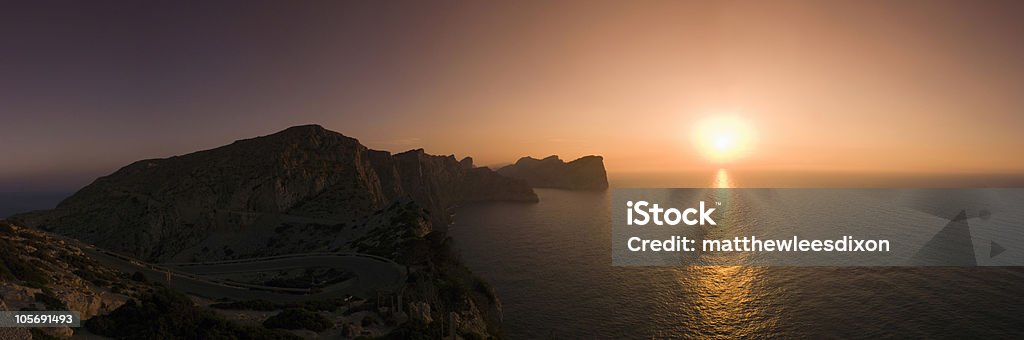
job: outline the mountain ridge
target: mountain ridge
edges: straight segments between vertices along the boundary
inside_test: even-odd
[[[364,147],[358,140],[316,125],[302,125],[288,128],[269,135],[239,140],[224,146],[166,158],[139,160],[96,180],[60,203],[55,209],[20,214],[12,217],[25,225],[59,233],[158,262],[170,259],[183,250],[198,244],[215,233],[247,235],[247,229],[279,223],[284,219],[312,219],[329,224],[345,223],[356,225],[368,219],[373,212],[394,201],[413,200],[429,212],[434,225],[443,226],[450,222],[449,209],[463,203],[492,200],[536,202],[538,197],[525,182],[502,176],[486,168],[468,168],[452,156],[433,156],[420,149],[393,154]]]

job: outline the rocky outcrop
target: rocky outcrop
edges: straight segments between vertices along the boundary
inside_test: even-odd
[[[466,157],[461,160],[460,161],[460,165],[465,169],[472,169],[475,167],[474,164],[474,160],[470,157]]]
[[[500,175],[486,167],[474,168],[466,168],[466,162],[458,162],[454,156],[437,156],[426,154],[422,148],[393,155],[392,161],[399,177],[398,181],[405,195],[432,213],[432,221],[440,225],[446,225],[449,221],[447,212],[450,207],[470,202],[489,201],[513,201],[536,202],[538,197],[525,182]]]
[[[27,328],[0,327],[0,339],[17,340],[30,340],[34,338]],[[0,310],[6,311],[10,310],[8,306],[4,303],[3,299],[0,299]]]
[[[62,240],[42,231],[17,226],[4,220],[0,220],[0,285],[0,301],[4,301],[10,310],[70,310],[79,311],[83,320],[109,311],[124,303],[129,293],[138,289],[129,279],[127,275],[102,265],[85,254],[77,243]]]
[[[553,188],[577,190],[603,190],[609,188],[602,156],[586,156],[567,163],[553,155],[540,160],[530,157],[523,157],[514,164],[500,168],[497,172],[506,176],[524,180],[531,186],[537,188]]]
[[[411,201],[404,204],[395,204],[386,210],[393,212],[395,223],[372,230],[364,236],[352,242],[355,251],[389,258],[406,267],[408,278],[405,286],[401,289],[407,321],[385,338],[415,338],[423,334],[434,334],[441,329],[445,329],[446,334],[455,334],[467,339],[489,339],[501,333],[503,308],[492,287],[463,265],[451,239],[445,230],[433,230],[425,220],[422,210]],[[426,235],[422,230],[430,230]]]
[[[409,198],[430,211],[433,223],[447,225],[451,207],[468,202],[486,200],[538,201],[532,189],[522,181],[504,177],[488,169],[468,167],[451,156],[433,156],[417,150],[396,154],[368,149],[356,140],[315,125],[293,127],[271,135],[238,141],[226,146],[169,158],[138,161],[95,181],[58,205],[56,209],[17,215],[12,218],[26,225],[66,235],[110,249],[128,252],[138,257],[157,262],[169,259],[182,250],[195,245],[217,232],[235,233],[244,238],[248,229],[267,220],[280,220],[282,216],[317,220],[326,223],[358,223],[393,201]]]

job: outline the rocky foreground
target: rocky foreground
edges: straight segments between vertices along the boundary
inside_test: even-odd
[[[260,299],[238,301],[199,295],[190,296],[166,286],[163,281],[148,279],[140,273],[126,273],[103,265],[82,249],[87,245],[42,231],[24,227],[0,219],[0,310],[80,310],[84,328],[5,329],[1,334],[5,339],[62,338],[99,335],[107,337],[133,339],[174,338],[212,339],[217,338],[268,339],[326,338],[437,339],[453,335],[470,339],[501,338],[502,305],[491,287],[468,270],[461,262],[444,230],[434,230],[425,210],[412,201],[395,202],[373,213],[390,222],[375,226],[347,244],[355,251],[391,259],[406,268],[408,278],[399,289],[361,296],[348,296],[323,300],[311,300],[297,294],[294,302],[272,302]]]

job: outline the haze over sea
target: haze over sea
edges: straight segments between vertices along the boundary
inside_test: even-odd
[[[1015,267],[960,268],[794,267],[616,267],[611,265],[610,192],[578,192],[538,188],[539,204],[485,203],[460,208],[450,231],[467,266],[494,286],[503,303],[505,333],[512,338],[662,338],[723,336],[784,337],[861,337],[896,336],[967,337],[990,336],[1010,337],[1024,330],[1024,269]],[[903,186],[984,186],[993,179],[959,176],[961,182],[931,182],[922,180]],[[703,174],[701,182],[678,186],[734,186],[734,181],[723,171],[711,177]],[[887,183],[872,186],[892,186]]]
[[[69,191],[0,191],[0,219],[7,217],[14,214],[34,210],[54,208],[62,200],[73,193]]]

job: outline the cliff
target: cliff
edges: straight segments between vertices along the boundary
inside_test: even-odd
[[[119,258],[94,258],[96,252],[91,246],[32,228],[25,228],[0,219],[0,310],[73,310],[81,312],[84,327],[94,334],[115,338],[224,338],[257,339],[344,338],[440,338],[441,334],[455,334],[468,339],[493,339],[501,335],[502,306],[493,289],[463,265],[445,231],[435,231],[425,210],[411,201],[397,201],[374,213],[386,223],[371,223],[361,236],[349,241],[353,251],[389,258],[404,266],[409,278],[397,291],[401,298],[395,300],[352,296],[318,299],[296,294],[293,301],[235,300],[219,295],[217,289],[192,298],[179,292],[181,281],[164,282],[137,272],[126,271]],[[33,339],[33,332],[44,338],[68,338],[78,332],[66,327],[0,331],[0,339]],[[303,320],[323,320],[318,329],[291,330],[292,324],[268,324],[277,314],[296,309],[307,310]],[[303,274],[276,272],[275,278],[294,278]],[[335,288],[344,290],[354,283],[342,281]],[[396,302],[403,302],[400,310],[392,312]],[[151,328],[155,323],[175,326]],[[340,236],[336,233],[317,237]],[[264,273],[276,271],[268,267]]]
[[[471,272],[461,261],[453,241],[444,230],[434,230],[421,209],[414,201],[396,202],[382,211],[392,223],[372,229],[349,243],[354,251],[389,258],[404,266],[408,275],[407,283],[401,290],[404,312],[408,314],[408,322],[403,323],[384,338],[395,339],[423,338],[427,335],[457,334],[465,339],[489,339],[501,334],[503,308],[500,301],[489,284]],[[449,328],[452,324],[456,325],[454,329]]]
[[[514,164],[500,168],[497,172],[508,177],[525,180],[531,186],[537,188],[553,188],[577,190],[603,190],[609,188],[602,156],[586,156],[567,163],[553,155],[540,160],[530,157],[523,157]]]
[[[485,168],[472,168],[450,156],[433,156],[417,150],[396,154],[368,149],[356,140],[315,125],[293,127],[267,136],[237,141],[227,146],[169,158],[138,161],[95,181],[50,210],[17,215],[12,218],[26,225],[70,236],[105,248],[127,252],[150,261],[167,261],[185,249],[196,246],[216,234],[228,239],[244,238],[268,227],[272,229],[288,221],[331,225],[364,223],[372,213],[398,200],[411,199],[430,212],[430,220],[439,226],[449,223],[448,209],[463,203],[483,200],[538,201],[532,189],[522,181],[507,178]]]
[[[104,266],[87,256],[77,244],[60,239],[41,231],[14,225],[5,220],[0,220],[0,310],[78,310],[85,319],[108,312],[124,303],[130,295],[144,288],[137,282],[130,280],[128,275]],[[41,332],[43,338],[64,338],[72,336],[72,329],[67,327],[37,328],[32,332]],[[34,338],[24,336],[28,329],[2,328],[0,339]]]

